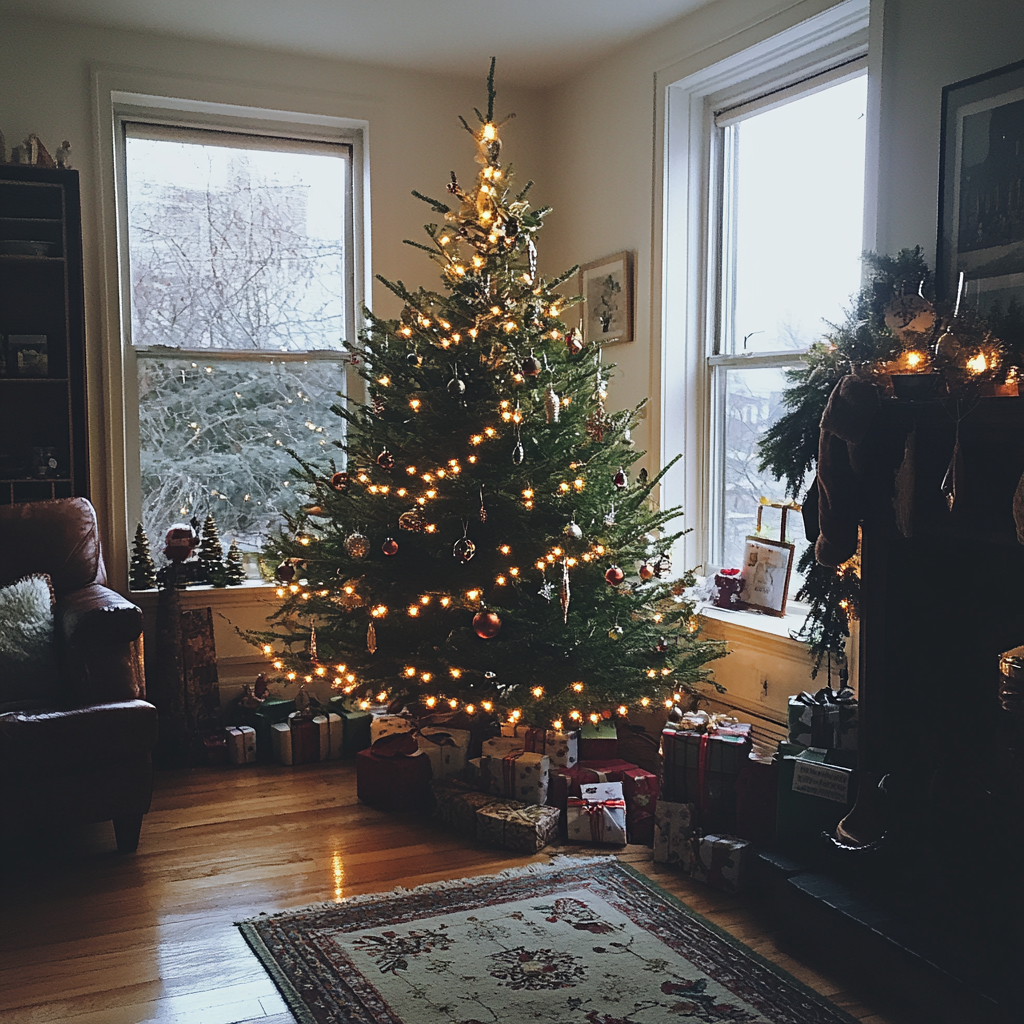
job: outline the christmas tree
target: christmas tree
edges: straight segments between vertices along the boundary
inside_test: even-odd
[[[279,564],[275,629],[249,636],[288,679],[326,677],[354,698],[400,701],[415,707],[491,712],[539,724],[625,715],[631,709],[675,702],[709,678],[707,663],[725,653],[722,644],[702,639],[686,591],[691,576],[672,578],[670,554],[679,509],[659,510],[651,495],[662,474],[629,473],[641,456],[629,439],[640,409],[610,414],[605,407],[609,372],[596,345],[584,346],[578,330],[567,328],[562,315],[573,304],[558,292],[577,267],[549,281],[538,274],[536,240],[547,209],[531,210],[526,198],[531,182],[516,193],[501,158],[500,124],[494,119],[493,61],[486,109],[476,130],[460,119],[474,140],[480,169],[474,187],[464,190],[453,173],[447,187],[452,205],[414,192],[439,218],[425,227],[428,244],[413,243],[440,268],[442,290],[416,289],[379,278],[404,303],[399,319],[384,320],[367,311],[368,328],[356,353],[370,402],[334,408],[347,424],[343,466],[317,464],[298,452],[295,474],[310,495],[307,502],[266,554]]]
[[[224,566],[225,582],[226,586],[240,586],[246,579],[242,553],[235,540],[232,540]]]
[[[129,574],[129,585],[132,590],[143,590],[155,588],[157,584],[156,571],[151,552],[149,541],[142,524],[139,523],[134,537],[130,559]]]
[[[223,550],[214,516],[210,512],[206,517],[203,525],[198,556],[200,568],[200,581],[216,587],[225,586],[227,581],[225,568],[223,560]]]

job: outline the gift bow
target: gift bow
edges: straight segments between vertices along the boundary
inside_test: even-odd
[[[676,725],[676,729],[680,731],[691,731],[699,733],[714,733],[739,724],[739,719],[733,716],[722,714],[710,714],[703,712],[685,712],[680,720]]]
[[[814,694],[804,691],[797,696],[797,700],[807,706],[843,705],[852,706],[857,705],[857,698],[853,689],[849,687],[843,687],[837,691],[829,687],[823,687]]]
[[[411,756],[417,753],[418,747],[415,736],[410,732],[391,734],[381,737],[371,745],[370,750],[374,755],[389,758]]]

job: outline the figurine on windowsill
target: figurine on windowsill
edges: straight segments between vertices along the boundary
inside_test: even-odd
[[[740,569],[732,568],[721,570],[715,574],[715,587],[713,601],[714,606],[730,610],[736,610],[741,600],[740,595],[743,586],[743,582]]]

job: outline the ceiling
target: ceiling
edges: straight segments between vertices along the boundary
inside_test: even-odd
[[[0,0],[0,10],[87,24],[160,33],[189,38],[263,47],[431,71],[477,76],[491,55],[497,55],[502,79],[524,85],[546,85],[563,81],[584,65],[608,54],[621,44],[658,29],[711,0]]]

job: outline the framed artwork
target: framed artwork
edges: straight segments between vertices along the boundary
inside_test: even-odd
[[[634,341],[633,314],[633,260],[631,252],[626,251],[584,265],[579,272],[579,293],[584,297],[581,312],[584,339],[587,343],[608,344]]]
[[[939,189],[939,213],[937,287],[941,296],[950,300],[956,296],[960,273],[964,273],[964,301],[987,315],[996,306],[1004,312],[1012,301],[1024,305],[1024,183],[1021,164],[1024,151],[1024,61],[945,87],[942,94],[942,132]]]
[[[759,611],[779,617],[784,616],[787,601],[795,548],[793,544],[765,539],[755,536],[747,536],[741,574],[743,584],[740,594],[740,607]]]

